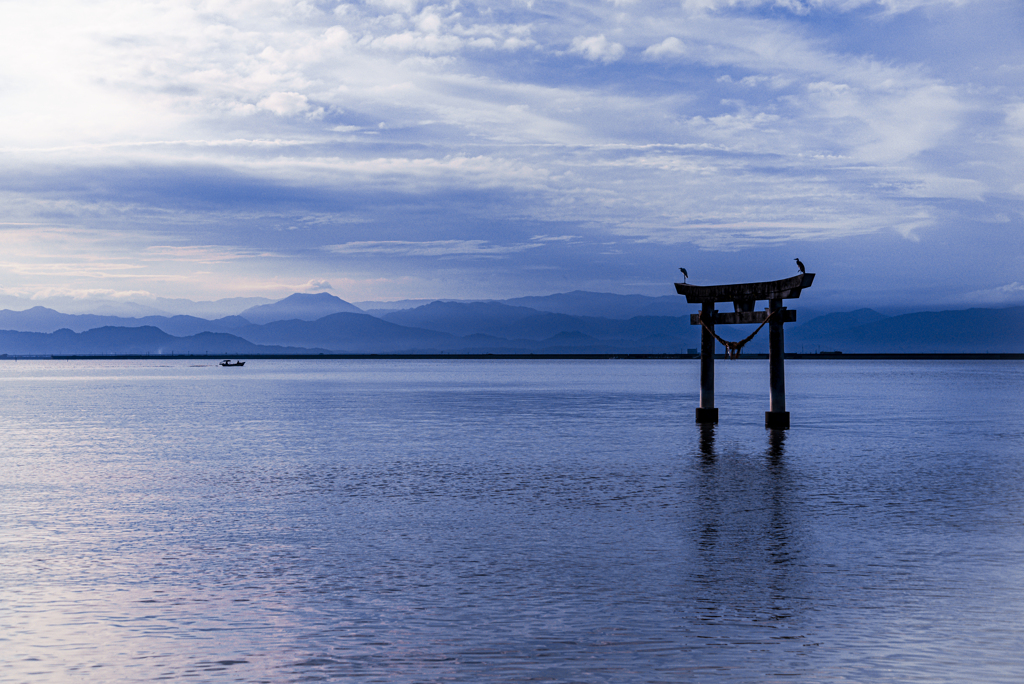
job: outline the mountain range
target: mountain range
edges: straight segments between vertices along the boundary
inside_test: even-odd
[[[1024,353],[1024,306],[1002,309],[984,309],[976,308],[956,311],[922,312],[887,317],[870,310],[861,310],[842,315],[823,316],[810,321],[804,326],[794,326],[786,341],[788,349],[795,352],[798,345],[863,353]]]
[[[328,293],[310,294],[296,293],[280,301],[251,307],[242,311],[239,316],[254,324],[264,324],[282,320],[294,319],[308,321],[313,321],[331,314],[342,312],[363,314],[363,310],[343,300]]]
[[[79,333],[65,328],[51,333],[0,331],[0,352],[10,357],[24,356],[103,355],[214,355],[233,356],[253,354],[306,354],[326,351],[274,345],[259,345],[230,334],[205,332],[185,337],[172,336],[153,326],[128,327],[114,327],[106,326]]]
[[[22,311],[0,310],[0,354],[18,355],[177,354],[213,354],[229,356],[247,354],[346,353],[678,353],[699,347],[700,328],[690,325],[689,315],[697,309],[681,298],[572,292],[544,297],[527,297],[498,301],[435,301],[407,308],[374,308],[374,316],[331,294],[295,294],[280,301],[252,306],[235,315],[209,319],[189,315],[126,317],[92,314],[67,314],[40,306]],[[791,352],[832,351],[882,353],[1015,353],[1024,352],[1024,307],[914,313],[891,317],[869,309],[833,313],[786,325],[786,349]],[[751,332],[754,326],[719,326],[718,333],[727,339],[740,339]],[[748,354],[767,351],[767,331],[763,331],[744,349]]]

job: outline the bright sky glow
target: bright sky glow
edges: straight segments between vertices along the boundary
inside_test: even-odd
[[[494,4],[376,0],[359,4],[288,0],[159,0],[152,2],[0,1],[0,194],[0,293],[19,296],[184,297],[276,296],[326,289],[348,301],[428,297],[501,298],[574,290],[670,295],[680,265],[699,283],[769,279],[794,274],[794,256],[818,274],[814,292],[823,306],[1024,303],[1024,5],[1018,0],[714,0],[516,1]]]

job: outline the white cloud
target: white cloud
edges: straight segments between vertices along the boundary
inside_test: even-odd
[[[257,108],[270,111],[280,116],[292,116],[306,112],[309,108],[308,98],[304,95],[294,92],[275,92],[260,100],[257,104]]]
[[[406,14],[413,14],[419,4],[418,0],[370,0],[369,4],[383,8],[387,10],[397,11]],[[336,12],[341,11],[341,8],[346,6],[340,6]]]
[[[439,240],[418,242],[410,241],[372,241],[352,242],[324,247],[325,249],[336,254],[370,254],[394,256],[439,257],[466,256],[471,257],[494,257],[517,253],[540,246],[539,243],[511,245],[493,245],[484,240]]]
[[[654,60],[661,59],[678,57],[686,54],[686,48],[682,41],[675,37],[669,37],[659,43],[650,46],[643,51],[643,57]]]
[[[531,237],[531,241],[546,242],[569,242],[583,238],[579,235],[561,235],[557,236],[539,235]]]
[[[330,282],[322,279],[312,279],[298,289],[306,291],[315,291],[313,292],[325,291],[334,289]]]
[[[80,289],[55,287],[57,288],[47,288],[33,292],[28,299],[35,301],[57,298],[68,298],[76,300],[105,300],[109,299],[122,300],[153,299],[154,295],[144,290],[117,290],[106,288]]]
[[[995,194],[1013,200],[1023,194],[1024,107],[1020,103],[1022,71],[989,69],[966,50],[956,71],[928,51],[943,28],[933,17],[971,19],[953,0],[806,0],[696,0],[685,4],[594,3],[586,9],[557,0],[545,5],[510,4],[498,18],[473,6],[386,0],[327,9],[299,0],[179,0],[169,3],[64,2],[6,3],[0,29],[0,140],[6,168],[20,180],[0,196],[6,222],[61,222],[67,226],[166,231],[126,249],[98,240],[91,249],[110,258],[76,261],[87,248],[56,243],[64,255],[51,266],[24,249],[17,273],[71,272],[102,279],[158,267],[175,278],[190,258],[212,270],[243,262],[255,270],[261,255],[306,254],[329,243],[362,253],[471,256],[524,254],[547,238],[507,246],[486,226],[495,217],[532,226],[557,221],[558,228],[530,227],[518,235],[587,231],[671,244],[693,240],[714,250],[863,234],[896,226],[912,239],[943,214],[942,201],[965,200],[982,204]],[[291,194],[321,199],[357,193],[361,201],[302,208],[328,217],[303,234],[303,248],[265,242],[249,250],[223,247],[252,211],[269,229],[249,234],[254,243],[300,219],[271,204]],[[883,27],[889,14],[930,5],[908,28],[913,53],[891,44],[858,45],[854,38],[868,23]],[[479,240],[423,229],[403,208],[444,201],[479,233]],[[111,180],[100,195],[79,191],[107,169],[162,169],[187,181],[154,177],[142,192]],[[330,227],[387,224],[393,243],[364,242],[373,235]],[[586,80],[566,77],[578,56],[599,63],[619,62],[615,69],[588,70]],[[194,172],[224,183],[225,193],[187,185]],[[34,186],[28,179],[65,173],[91,179]],[[828,11],[830,23],[794,19],[791,13]],[[159,254],[148,247],[161,244],[189,247],[204,251]],[[310,272],[325,272],[307,265],[288,275],[288,283],[303,282]],[[1006,63],[1015,62],[1017,47],[1005,44]],[[238,190],[247,181],[260,191]]]
[[[275,257],[271,252],[219,245],[153,245],[145,249],[141,258],[145,261],[183,261],[191,263],[214,264],[243,259]]]
[[[683,6],[692,11],[716,11],[728,8],[741,8],[774,7],[788,10],[798,15],[805,15],[815,10],[823,8],[842,12],[855,10],[864,7],[876,7],[890,13],[904,13],[921,7],[960,6],[977,0],[683,0]]]
[[[974,291],[966,294],[964,298],[965,301],[978,304],[1003,304],[1024,303],[1024,283],[1015,281],[1008,284],[994,288]]]
[[[569,52],[580,54],[592,61],[601,61],[609,63],[619,60],[626,52],[622,45],[607,40],[605,36],[602,34],[597,36],[587,37],[574,37]]]
[[[421,52],[429,54],[448,53],[459,50],[463,44],[462,40],[456,36],[446,35],[440,35],[436,33],[425,33],[410,31],[394,34],[372,39],[368,44],[372,48],[411,52]]]
[[[508,38],[503,41],[501,46],[503,50],[514,51],[528,47],[534,44],[533,41],[514,36]]]

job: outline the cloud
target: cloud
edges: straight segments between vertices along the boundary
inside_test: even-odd
[[[421,52],[429,54],[448,53],[456,51],[463,46],[463,41],[456,36],[408,31],[370,39],[366,44],[373,48],[409,52]],[[479,42],[476,46],[480,46]]]
[[[498,257],[516,253],[540,246],[540,244],[494,245],[484,240],[441,240],[420,242],[404,241],[365,241],[326,246],[325,249],[336,254],[369,254],[412,257],[449,257],[458,256],[481,257]]]
[[[579,235],[561,235],[557,236],[541,235],[536,235],[530,238],[532,241],[543,242],[569,242],[583,238]]]
[[[1006,122],[1010,127],[1024,129],[1024,104],[1015,104],[1007,107],[1006,118]]]
[[[842,12],[851,11],[865,7],[879,7],[892,14],[909,12],[920,7],[958,6],[968,4],[974,0],[683,0],[683,6],[692,11],[718,11],[731,8],[747,8],[770,7],[787,10],[798,15],[805,15],[819,9],[827,9]]]
[[[587,37],[574,37],[570,48],[570,52],[582,55],[592,61],[601,61],[605,63],[610,63],[621,59],[625,52],[625,48],[620,44],[608,41],[603,34],[597,36]]]
[[[257,250],[249,250],[219,245],[198,245],[178,246],[156,245],[145,248],[143,259],[149,261],[163,260],[174,261],[185,261],[193,263],[214,264],[243,259],[275,257],[275,255],[269,252]]]
[[[121,300],[151,299],[155,296],[144,290],[117,290],[105,288],[101,289],[80,289],[53,287],[32,292],[28,299],[35,301],[56,298],[70,298],[76,300],[107,300],[111,299]]]
[[[644,50],[643,55],[645,58],[654,60],[679,57],[686,54],[686,48],[682,41],[675,37],[668,37],[658,44],[652,45]]]
[[[1016,281],[999,287],[988,289],[975,291],[968,293],[964,296],[964,301],[980,304],[1001,304],[1024,303],[1024,283]]]
[[[308,291],[325,291],[334,289],[330,282],[323,280],[314,279],[309,281],[304,285],[299,288]]]
[[[0,31],[0,151],[0,206],[7,227],[26,229],[13,238],[3,277],[37,287],[48,277],[78,277],[77,289],[103,289],[106,279],[138,280],[117,288],[153,291],[188,281],[213,290],[265,281],[281,288],[318,273],[337,286],[347,271],[324,269],[323,261],[352,254],[436,257],[483,287],[501,288],[499,277],[471,275],[480,256],[552,270],[555,252],[567,260],[590,244],[611,241],[623,264],[640,262],[636,250],[686,244],[738,254],[790,241],[830,244],[844,239],[902,234],[926,248],[935,225],[992,210],[1019,215],[1024,191],[1021,43],[992,29],[1015,24],[1012,3],[959,3],[952,0],[697,0],[680,3],[566,3],[515,3],[496,13],[471,3],[442,5],[400,0],[330,6],[302,1],[218,3],[194,0],[171,3],[49,2],[8,4]],[[383,259],[352,282],[405,282]],[[967,238],[934,253],[951,260],[959,249],[981,249]],[[616,68],[581,69],[581,58]],[[910,21],[902,14],[927,6]],[[571,277],[589,277],[581,264]]]
[[[276,92],[269,95],[258,102],[256,108],[269,111],[280,116],[292,116],[306,112],[309,108],[308,98],[304,95],[294,92]]]
[[[529,47],[535,43],[531,40],[513,36],[502,41],[501,46],[502,49],[508,51],[514,51]]]

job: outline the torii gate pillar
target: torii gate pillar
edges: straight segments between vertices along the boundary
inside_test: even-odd
[[[716,341],[711,331],[713,331],[717,312],[714,308],[714,302],[703,302],[701,315],[708,324],[710,331],[702,327],[701,346],[700,389],[699,405],[696,411],[696,423],[718,423],[718,410],[715,406],[715,399],[714,354]]]
[[[716,286],[697,286],[676,282],[677,293],[686,296],[688,302],[702,304],[701,314],[691,314],[691,325],[701,325],[702,319],[700,404],[696,411],[696,423],[718,423],[718,413],[714,397],[714,363],[715,339],[713,334],[716,324],[761,324],[768,320],[769,339],[770,402],[765,417],[766,429],[789,429],[791,420],[785,404],[784,345],[783,324],[796,321],[796,312],[782,306],[783,299],[798,298],[802,289],[811,286],[815,274],[809,273],[778,281]],[[733,302],[734,313],[719,313],[715,308],[716,302]],[[770,303],[767,311],[753,311],[756,300],[766,300]]]
[[[783,312],[777,317],[769,321],[769,372],[770,396],[769,411],[765,413],[765,427],[771,429],[790,429],[790,413],[786,411],[785,394],[784,351]],[[785,312],[781,298],[770,299],[768,315],[771,315],[777,311]]]

